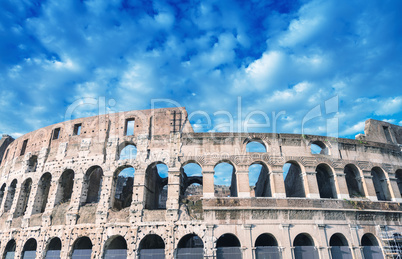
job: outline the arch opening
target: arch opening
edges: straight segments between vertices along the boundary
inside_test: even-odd
[[[214,168],[214,187],[215,197],[237,197],[237,186],[236,182],[237,182],[235,171],[235,169],[233,165],[227,162],[222,162],[217,164]]]
[[[137,153],[137,149],[135,145],[133,144],[128,144],[124,146],[124,147],[121,151],[119,156],[119,160],[125,160],[127,159],[132,160],[136,159]]]
[[[178,259],[184,259],[188,258],[201,259],[203,258],[203,251],[204,245],[202,240],[198,235],[194,234],[188,234],[183,237],[180,240],[178,244],[176,253]]]
[[[241,259],[242,257],[241,251],[240,248],[240,242],[238,238],[234,235],[229,233],[227,233],[220,236],[216,243],[217,253],[217,258],[219,259],[223,259],[228,258],[229,254],[231,259]]]
[[[166,209],[167,194],[168,182],[168,169],[167,165],[161,162],[155,162],[148,166],[145,173],[145,209]]]
[[[60,253],[62,245],[61,240],[57,237],[55,237],[50,240],[46,254],[45,259],[60,259]]]
[[[25,180],[22,185],[21,188],[18,200],[17,201],[17,205],[14,214],[14,218],[16,218],[24,215],[26,211],[31,190],[32,184],[32,180],[33,179],[29,178]]]
[[[256,259],[265,258],[280,259],[281,257],[282,259],[280,250],[278,246],[278,243],[274,236],[271,236],[273,235],[266,233],[264,233],[259,236],[258,237],[255,242],[255,251]]]
[[[73,250],[71,258],[74,259],[91,259],[92,249],[93,246],[91,241],[89,238],[84,236],[85,237],[81,237],[76,240],[73,246]]]
[[[35,172],[37,167],[37,157],[38,156],[34,155],[30,157],[27,164],[28,164],[28,166],[27,171],[30,172]]]
[[[305,197],[304,181],[303,178],[302,171],[300,167],[297,163],[293,162],[287,162],[283,167],[283,173],[285,184],[286,197]]]
[[[11,183],[8,189],[4,206],[4,212],[8,212],[11,208],[15,195],[16,189],[17,181],[15,178]]]
[[[132,200],[134,180],[135,170],[132,166],[123,168],[125,169],[120,169],[115,172],[114,181],[115,191],[113,197],[114,197],[113,202],[113,209],[119,210],[130,207]]]
[[[24,259],[35,259],[36,257],[37,242],[34,238],[30,238],[25,244],[23,248],[22,257]]]
[[[101,193],[101,188],[103,177],[103,171],[101,167],[97,166],[91,166],[87,171],[84,177],[83,187],[83,191],[81,197],[81,204],[84,205],[84,204],[97,203],[99,202]]]
[[[319,259],[318,254],[318,252],[316,248],[313,240],[310,235],[309,235],[305,233],[301,233],[296,236],[293,242],[295,258],[297,259],[308,258],[315,259]]]
[[[248,142],[246,146],[246,152],[254,152],[263,153],[267,152],[267,150],[265,146],[262,142],[253,140],[249,142]]]
[[[32,214],[44,213],[48,199],[49,192],[51,184],[51,179],[52,177],[50,173],[47,173],[43,174],[39,181],[36,195],[34,203],[33,208]]]
[[[3,258],[7,259],[11,259],[14,258],[16,249],[16,243],[14,239],[11,239],[7,244],[5,248]]]
[[[203,193],[202,184],[203,186],[203,181],[202,170],[200,166],[196,163],[189,163],[187,164],[181,168],[181,182],[180,190],[181,200],[189,199],[193,201],[202,197]]]
[[[270,184],[270,180],[269,171],[267,167],[263,164],[258,162],[255,163],[249,166],[249,184],[251,192],[251,197],[272,197],[271,189]]]
[[[329,155],[329,150],[327,146],[321,141],[313,141],[310,146],[311,154],[318,154],[325,155]]]
[[[395,174],[396,180],[397,178],[397,183],[399,191],[402,197],[402,169],[398,169]]]
[[[165,244],[163,240],[159,235],[153,234],[147,234],[141,241],[139,245],[139,252],[140,258],[147,258],[164,259],[165,257]]]
[[[335,187],[334,176],[329,166],[324,164],[319,164],[316,169],[316,177],[319,190],[320,197],[323,198],[336,198],[337,196]]]
[[[112,237],[107,240],[105,246],[104,259],[114,259],[127,258],[127,243],[123,236],[117,236],[113,237]]]
[[[338,233],[336,233],[331,236],[329,244],[331,248],[331,252],[332,258],[351,259],[353,259],[350,248],[348,246],[348,242],[346,238],[342,234]]]
[[[58,189],[56,194],[56,198],[55,205],[58,205],[62,203],[66,203],[70,201],[73,189],[74,181],[74,171],[70,169],[66,169],[62,174],[58,182]]]
[[[345,177],[349,194],[350,198],[354,198],[355,197],[357,198],[364,197],[364,191],[362,182],[359,171],[356,166],[352,164],[347,164],[344,169]]]
[[[363,246],[363,252],[364,258],[383,258],[383,255],[377,239],[374,235],[370,233],[367,233],[363,235],[361,239],[361,246]]]
[[[377,199],[381,201],[390,201],[391,197],[388,186],[388,182],[384,173],[382,169],[378,167],[374,167],[371,171],[371,173],[375,191],[376,191]]]
[[[0,191],[0,205],[2,204],[6,188],[6,184],[5,183],[1,186]]]

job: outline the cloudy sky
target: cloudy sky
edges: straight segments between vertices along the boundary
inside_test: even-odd
[[[1,0],[0,5],[0,132],[18,136],[36,129],[71,118],[96,115],[101,105],[101,113],[151,108],[153,102],[156,107],[186,106],[196,131],[246,131],[302,133],[324,135],[329,134],[350,137],[363,132],[365,119],[374,118],[402,125],[402,1],[395,0],[361,1],[267,1],[173,1],[87,0],[75,1]]]

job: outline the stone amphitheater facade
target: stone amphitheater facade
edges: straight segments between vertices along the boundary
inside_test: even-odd
[[[390,255],[384,234],[401,233],[402,131],[402,127],[374,120],[366,120],[365,135],[359,135],[357,140],[308,135],[248,133],[194,133],[184,108],[167,108],[162,109],[122,112],[72,120],[48,126],[26,134],[14,140],[5,134],[0,142],[1,172],[0,185],[0,252],[3,258],[66,258],[110,258],[187,258],[345,258],[381,258]],[[217,187],[216,166],[220,163],[228,163],[232,171],[227,176],[231,188]],[[249,169],[252,164],[261,165],[257,183],[250,188]],[[122,159],[120,152],[129,146],[136,147],[137,155]],[[188,164],[194,164],[202,170],[202,174],[194,175],[182,169]],[[135,171],[133,179],[117,177],[126,167]],[[263,152],[254,152],[246,149],[251,142],[264,147]],[[186,193],[186,187],[199,183],[199,191],[193,195]],[[160,174],[158,164],[169,168],[165,176]],[[336,257],[336,246],[346,253],[346,257]],[[111,257],[114,249],[125,252],[119,257]],[[320,153],[310,151],[312,145],[319,147]],[[189,255],[180,255],[187,247]],[[81,249],[84,257],[76,257]],[[270,257],[263,257],[264,250]]]

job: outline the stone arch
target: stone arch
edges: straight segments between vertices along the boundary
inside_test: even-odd
[[[202,188],[203,182],[202,167],[197,163],[192,162],[188,162],[183,165],[180,169],[181,174],[180,175],[180,193],[181,199],[184,199],[190,196],[202,196],[203,192]]]
[[[36,257],[37,243],[36,239],[32,238],[28,239],[30,240],[27,240],[23,248],[22,255],[21,259],[22,258],[34,258]]]
[[[319,190],[320,198],[337,198],[336,190],[335,186],[334,173],[333,169],[328,165],[324,163],[320,163],[316,168],[316,177]]]
[[[256,258],[266,258],[267,255],[270,258],[281,258],[281,255],[277,240],[276,239],[272,234],[266,233],[264,233],[259,235],[255,241],[254,245],[255,249]]]
[[[285,184],[286,197],[304,197],[306,196],[305,191],[303,175],[303,173],[301,165],[297,162],[293,160],[286,162],[284,166],[283,165],[284,171],[283,173]]]
[[[364,189],[363,187],[363,183],[360,171],[356,165],[352,164],[347,164],[344,168],[345,178],[350,198],[357,197],[364,197],[365,195]]]
[[[71,198],[73,189],[74,182],[74,178],[75,174],[73,170],[69,169],[68,169],[63,172],[58,181],[58,186],[56,196],[55,205],[60,205],[58,204],[69,202]]]
[[[330,152],[328,146],[323,142],[319,140],[314,140],[316,141],[312,141],[309,143],[311,154],[317,154],[326,155],[330,155]]]
[[[103,176],[103,171],[101,167],[96,165],[89,168],[84,176],[83,183],[81,199],[81,203],[82,205],[92,203],[98,203],[100,199],[101,188],[102,184]]]
[[[247,139],[244,141],[246,148],[246,153],[251,152],[266,153],[267,151],[267,145],[262,139],[258,138],[253,138],[251,139]]]
[[[231,254],[231,258],[236,259],[241,258],[242,254],[240,249],[241,245],[239,240],[235,235],[230,233],[227,233],[222,235],[218,238],[216,242],[217,256],[218,259],[225,258],[225,254]]]
[[[6,189],[6,183],[3,183],[3,184],[0,189],[0,207],[3,201]]]
[[[371,233],[366,233],[362,236],[361,241],[361,245],[364,246],[378,246],[379,244],[378,240],[375,235],[374,235]]]
[[[83,236],[84,237],[79,237],[74,243],[72,247],[72,250],[71,259],[82,259],[86,258],[90,259],[91,258],[92,250],[93,245],[89,237]]]
[[[236,168],[232,162],[228,160],[222,160],[215,164],[214,169],[214,181],[215,197],[237,197],[237,187]]]
[[[24,215],[26,211],[28,204],[29,197],[31,192],[32,184],[32,180],[31,178],[27,178],[22,184],[17,202],[17,205],[14,214],[14,218],[16,218]]]
[[[145,209],[165,209],[166,207],[167,194],[168,176],[168,169],[167,165],[162,162],[158,161],[159,162],[154,162],[150,164],[147,168],[145,172],[145,195],[144,193],[145,199]]]
[[[3,257],[4,259],[7,258],[14,258],[16,249],[16,243],[14,239],[11,239],[7,244],[4,251]]]
[[[189,257],[193,258],[197,257],[203,258],[203,252],[204,244],[201,238],[197,235],[193,233],[192,234],[188,234],[182,237],[178,243],[176,251],[176,257],[174,258],[182,259],[189,258]]]
[[[50,173],[48,172],[42,175],[38,183],[38,185],[34,203],[33,205],[32,214],[34,214],[43,213],[45,210],[48,198],[51,182],[52,177]]]
[[[112,191],[112,200],[111,198],[113,208],[119,210],[126,208],[130,206],[132,202],[133,188],[134,183],[135,169],[129,165],[124,166],[120,167],[115,171],[113,176]]]
[[[274,236],[272,234],[268,233],[263,233],[259,235],[255,241],[254,247],[272,246],[278,246],[278,242]]]
[[[383,258],[383,254],[377,238],[376,236],[371,233],[366,233],[362,236],[361,241],[361,246],[363,246],[363,254],[364,258]]]
[[[6,212],[10,211],[15,195],[17,183],[17,181],[15,178],[11,183],[9,187],[8,188],[5,202],[4,207],[4,212]]]
[[[36,155],[33,155],[28,159],[27,163],[28,167],[27,171],[30,172],[35,172],[37,167],[37,163],[38,157]]]
[[[390,201],[391,197],[390,192],[388,186],[388,181],[384,172],[380,167],[373,167],[371,170],[371,174],[373,178],[372,178],[375,191],[376,191],[377,199],[381,201]]]
[[[137,153],[137,149],[136,145],[132,142],[124,142],[120,144],[118,148],[118,160],[125,160],[127,159],[132,160],[136,159]]]
[[[318,252],[316,248],[315,249],[315,244],[313,239],[309,234],[305,233],[300,233],[294,238],[293,243],[295,259],[318,259]]]
[[[127,243],[124,237],[120,235],[116,235],[109,238],[105,243],[104,250],[104,254],[103,258],[106,259],[123,258],[127,258]]]
[[[138,250],[140,258],[165,258],[165,243],[161,237],[159,235],[155,234],[149,234],[142,238],[142,239],[139,244]]]
[[[332,258],[340,258],[351,259],[353,258],[352,254],[348,245],[348,242],[344,235],[340,233],[336,233],[331,236],[329,243],[330,249],[331,247],[331,252]]]
[[[398,169],[397,171],[396,169],[395,176],[397,180],[397,183],[399,191],[402,197],[402,169]]]
[[[62,243],[59,237],[53,237],[49,242],[47,246],[46,251],[45,259],[60,258],[60,254],[62,246]]]
[[[272,197],[269,170],[267,166],[264,162],[260,161],[256,161],[250,165],[249,168],[249,183],[252,197]]]

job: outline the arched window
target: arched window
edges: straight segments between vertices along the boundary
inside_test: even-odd
[[[295,259],[319,259],[318,254],[318,252],[315,246],[314,247],[314,242],[310,235],[309,235],[305,233],[300,233],[302,234],[297,235],[294,240],[293,242]]]
[[[149,234],[144,237],[141,241],[138,248],[139,252],[139,257],[140,259],[147,258],[164,259],[165,257],[165,244],[162,238],[159,236],[155,234]]]
[[[281,253],[276,239],[270,234],[265,233],[258,236],[258,237],[255,242],[255,251],[256,259],[265,258],[270,258],[277,259],[281,258]]]
[[[177,251],[177,259],[185,259],[189,258],[200,259],[204,258],[203,253],[203,249],[204,245],[202,240],[198,235],[194,234],[188,234],[181,238],[178,244]]]
[[[9,187],[8,186],[8,190],[5,203],[4,206],[4,212],[8,212],[11,208],[14,198],[16,190],[17,181],[15,178],[11,183]]]
[[[363,197],[364,197],[364,191],[359,171],[356,166],[352,164],[347,164],[344,169],[345,177],[349,193],[350,198],[358,197],[356,198]]]
[[[215,172],[214,177],[214,181],[215,197],[237,197],[237,189],[235,169],[234,166],[229,163],[225,162],[220,162],[222,163],[217,164],[214,169]]]
[[[79,237],[75,242],[73,246],[73,250],[72,254],[71,259],[91,259],[92,249],[92,245],[93,247],[91,240],[87,237]]]
[[[105,259],[120,259],[127,258],[127,243],[123,236],[115,236],[110,238],[106,241],[105,247],[104,258]]]
[[[27,171],[29,172],[33,172],[36,171],[37,163],[37,157],[38,156],[34,155],[30,157],[28,161],[28,167]]]
[[[220,236],[216,243],[217,253],[217,259],[223,259],[228,258],[229,254],[231,259],[240,259],[242,258],[242,254],[240,248],[240,242],[236,236],[232,234],[228,233]]]
[[[97,166],[91,166],[87,171],[84,177],[83,190],[83,192],[81,198],[81,204],[96,203],[100,202],[99,201],[103,176],[103,171],[101,167]]]
[[[361,245],[363,246],[363,250],[364,258],[383,258],[383,255],[380,247],[376,237],[372,234],[371,233],[367,233],[363,235],[361,241]]]
[[[35,259],[36,257],[37,242],[36,241],[34,238],[30,238],[25,244],[23,248],[22,257],[22,259]]]
[[[30,194],[32,185],[32,181],[31,178],[27,178],[22,184],[16,208],[14,214],[14,218],[16,218],[24,215],[25,211],[26,211]]]
[[[321,141],[313,141],[310,146],[312,155],[313,154],[316,154],[329,155],[329,150],[327,146]]]
[[[131,160],[136,159],[137,153],[137,149],[135,145],[131,144],[127,144],[121,151],[119,156],[119,160],[124,160],[129,159]]]
[[[49,190],[50,190],[51,180],[52,177],[50,173],[47,173],[43,174],[39,181],[36,195],[33,208],[32,214],[43,213],[45,210],[48,198]]]
[[[321,198],[336,198],[337,196],[335,188],[334,178],[333,173],[331,169],[328,165],[324,164],[319,164],[316,169],[316,177],[320,195]]]
[[[305,197],[304,181],[303,180],[302,171],[298,163],[294,162],[287,162],[283,167],[284,172],[283,173],[285,183],[286,197]]]
[[[351,259],[353,258],[349,247],[348,246],[348,242],[345,237],[341,234],[340,233],[336,233],[331,236],[330,241],[331,252],[332,258]]]
[[[196,197],[201,197],[203,193],[202,187],[203,183],[202,169],[201,168],[197,163],[189,163],[182,167],[181,172],[181,200],[184,199],[191,197],[195,198]]]
[[[14,239],[11,239],[7,244],[5,248],[3,258],[8,259],[13,259],[15,257],[16,243]]]
[[[168,176],[168,167],[163,163],[159,162],[155,162],[148,166],[146,170],[145,183],[145,209],[166,209],[167,194]]]
[[[60,253],[62,245],[61,240],[57,237],[53,237],[55,238],[52,238],[48,246],[48,250],[47,248],[45,259],[60,259]]]
[[[119,210],[130,207],[132,200],[134,177],[135,170],[132,166],[127,167],[119,168],[115,173],[114,179],[115,191],[114,195],[113,208]]]
[[[0,191],[0,205],[1,205],[3,200],[6,188],[6,184],[5,183],[1,186]]]
[[[374,167],[371,171],[372,178],[377,197],[378,200],[386,201],[390,201],[391,200],[391,196],[389,191],[388,186],[387,180],[384,173],[382,169],[378,167]]]
[[[267,152],[265,145],[262,142],[258,141],[251,141],[247,143],[246,148],[246,152],[256,152],[263,153]]]
[[[73,189],[74,179],[74,171],[70,169],[66,169],[62,174],[58,182],[58,189],[57,191],[55,205],[58,205],[62,203],[65,203],[70,201]]]
[[[270,181],[268,168],[263,164],[258,162],[249,166],[249,184],[251,192],[251,196],[254,197],[272,197],[270,185]]]
[[[395,174],[397,181],[399,191],[402,197],[402,169],[398,169]]]

